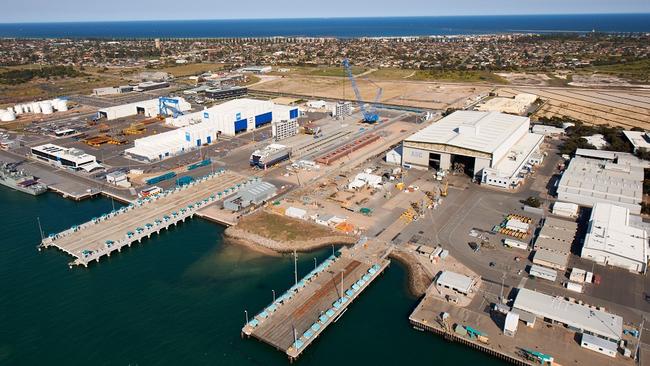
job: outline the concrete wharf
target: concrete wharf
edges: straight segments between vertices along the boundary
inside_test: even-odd
[[[39,248],[55,247],[76,258],[69,266],[78,265],[88,266],[92,261],[98,261],[104,256],[110,256],[112,252],[117,251],[136,242],[141,242],[143,238],[150,238],[152,234],[159,234],[160,231],[194,216],[199,209],[235,193],[242,187],[260,178],[246,178],[236,173],[221,169],[196,180],[189,184],[165,191],[155,196],[137,200],[136,202],[82,224],[73,226],[59,233],[51,234],[42,240]]]
[[[374,256],[362,248],[361,243],[350,249],[342,249],[339,256],[332,255],[244,325],[242,335],[251,336],[286,353],[290,361],[296,360],[303,351],[330,325],[336,322],[347,309],[350,304],[387,268],[390,262],[384,257]]]

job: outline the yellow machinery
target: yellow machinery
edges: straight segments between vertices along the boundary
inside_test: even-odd
[[[412,207],[408,207],[410,208],[405,211],[404,211],[400,217],[400,219],[404,220],[406,223],[410,223],[416,219],[417,218],[417,214],[413,209]]]
[[[442,197],[446,197],[448,193],[448,187],[449,185],[447,180],[446,177],[443,181],[443,182],[440,189],[440,193]]]
[[[87,144],[94,147],[98,147],[110,141],[112,139],[109,137],[104,135],[101,135],[89,138],[88,138],[82,141]]]
[[[143,124],[141,123],[134,123],[129,126],[129,127],[124,129],[122,132],[126,135],[138,135],[144,133],[146,130]]]

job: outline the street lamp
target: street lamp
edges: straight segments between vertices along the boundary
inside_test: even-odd
[[[248,314],[247,310],[244,310],[246,323],[247,325],[249,322],[248,318]]]
[[[275,290],[273,289],[272,288],[273,302],[275,302],[276,298]]]

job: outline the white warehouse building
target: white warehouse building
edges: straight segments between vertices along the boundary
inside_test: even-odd
[[[134,147],[125,150],[125,155],[137,160],[146,161],[157,161],[189,151],[216,142],[219,136],[234,136],[236,133],[253,130],[276,120],[283,120],[296,119],[299,113],[297,107],[291,107],[276,105],[272,102],[249,99],[236,99],[198,112],[167,119],[168,124],[180,127],[178,129],[134,140]]]
[[[168,157],[177,155],[189,151],[193,150],[205,144],[211,144],[217,140],[218,132],[215,126],[201,123],[158,134],[134,140],[134,147],[125,150],[125,155],[137,160],[146,161],[153,161],[162,160]]]
[[[277,105],[270,101],[243,98],[229,101],[198,112],[179,116],[176,118],[167,118],[166,123],[172,126],[181,127],[202,123],[207,123],[216,127],[221,134],[227,136],[232,136],[240,132],[251,131],[272,122],[276,122],[297,119],[299,115],[298,107]]]
[[[486,184],[506,188],[515,187],[523,178],[523,174],[531,170],[533,165],[541,163],[543,156],[538,152],[544,135],[529,133],[530,121],[528,117],[515,116],[496,112],[456,111],[404,140],[402,160],[404,166],[420,169],[452,170],[456,162],[464,164],[466,173]]]
[[[98,111],[98,117],[107,119],[108,120],[112,120],[140,114],[150,117],[154,117],[159,114],[160,100],[158,98],[149,100],[104,108]],[[181,112],[189,111],[192,105],[179,96],[178,98],[167,98],[179,101],[175,107]]]
[[[645,273],[649,256],[648,235],[644,229],[630,226],[630,211],[626,208],[606,203],[596,203],[593,208],[580,257],[589,259],[601,264],[605,264],[623,268],[636,272]]]

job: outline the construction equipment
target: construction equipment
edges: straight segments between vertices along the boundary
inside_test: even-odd
[[[448,193],[448,185],[449,187],[448,180],[445,178],[443,178],[443,180],[442,184],[440,188],[440,193],[441,197],[446,197]]]
[[[400,219],[401,219],[407,223],[411,223],[412,221],[417,220],[417,213],[414,211],[412,207],[410,207],[405,211],[404,211],[400,217]]]
[[[98,147],[110,141],[112,139],[109,137],[104,135],[101,135],[89,138],[88,138],[82,141],[87,144],[94,147]]]
[[[375,123],[379,121],[379,116],[376,111],[377,105],[380,99],[383,92],[383,89],[379,87],[378,91],[373,103],[367,108],[365,103],[364,103],[359,90],[348,59],[346,57],[342,62],[345,69],[347,75],[350,80],[352,88],[354,92],[360,109],[363,115],[363,121],[367,123]]]
[[[109,125],[105,123],[101,123],[100,125],[99,123],[99,131],[100,133],[104,133],[110,131],[110,127]]]
[[[490,343],[489,342],[489,338],[484,334],[478,330],[475,329],[469,326],[465,326],[468,336],[472,339],[476,339],[480,342],[486,344]]]
[[[108,142],[109,144],[118,145],[122,145],[128,143],[128,140],[124,139],[125,138],[111,137],[109,141]]]
[[[138,135],[144,133],[146,130],[143,124],[141,123],[133,123],[129,126],[121,131],[126,135]]]
[[[551,356],[537,351],[526,349],[522,349],[524,356],[527,360],[535,362],[544,365],[553,365],[554,363],[554,358]]]
[[[171,111],[171,117],[176,118],[184,113],[178,109],[179,101],[178,99],[173,98],[159,97],[159,115],[163,117],[169,117]]]

